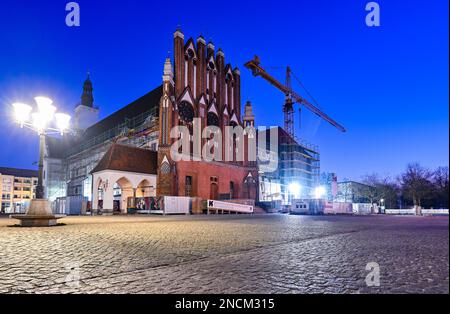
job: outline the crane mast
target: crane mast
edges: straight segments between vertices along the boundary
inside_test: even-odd
[[[289,134],[294,138],[295,138],[294,119],[294,103],[292,95],[291,71],[290,67],[287,67],[286,72],[286,81],[285,85],[288,89],[289,91],[290,92],[286,93],[285,102],[283,106],[284,118],[284,127],[285,131]]]
[[[254,59],[246,63],[245,67],[251,70],[254,76],[260,76],[285,94],[285,103],[283,107],[284,117],[285,118],[284,125],[286,131],[295,139],[294,130],[294,110],[293,106],[295,102],[306,107],[306,108],[332,125],[342,132],[346,132],[345,128],[326,114],[321,110],[298,94],[292,89],[291,80],[291,69],[287,67],[285,84],[283,84],[266,72],[260,65],[260,60],[258,56],[255,56]]]

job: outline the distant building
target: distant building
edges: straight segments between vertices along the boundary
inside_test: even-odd
[[[338,193],[338,188],[337,175],[334,173],[322,173],[320,176],[320,186],[322,186],[325,190],[325,194],[323,198],[330,202],[332,202],[336,197]]]
[[[35,198],[36,189],[38,178],[38,170],[33,170],[10,168],[0,167],[0,189],[2,197],[0,213],[23,213],[29,204],[30,200]]]
[[[353,181],[347,181],[343,182],[338,182],[338,191],[337,195],[335,199],[336,202],[362,203],[370,203],[370,199],[367,195],[371,193],[367,191],[375,188],[374,187],[361,183]]]
[[[259,170],[259,201],[269,201],[280,200],[287,204],[292,198],[290,187],[293,184],[299,188],[299,194],[294,198],[313,198],[315,189],[319,184],[320,162],[320,154],[317,147],[298,142],[294,139],[281,127],[276,128],[278,136],[278,153],[271,156],[271,158],[278,158],[278,167],[275,172],[270,169],[266,171],[264,166],[260,165]],[[269,129],[263,132],[266,133],[266,151],[270,149],[270,131],[274,129]],[[264,148],[258,146],[259,151]]]

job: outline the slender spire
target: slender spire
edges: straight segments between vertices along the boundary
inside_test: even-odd
[[[90,71],[87,72],[87,77],[83,85],[83,92],[81,96],[81,104],[84,106],[93,108],[94,101],[93,94],[93,88],[92,83],[90,79]]]

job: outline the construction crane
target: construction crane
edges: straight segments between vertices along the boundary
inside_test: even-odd
[[[345,128],[330,117],[321,110],[298,94],[292,89],[291,80],[292,70],[287,66],[286,75],[286,82],[283,84],[266,72],[260,65],[260,60],[258,56],[255,56],[254,59],[246,63],[245,67],[251,70],[254,76],[260,76],[285,94],[285,103],[283,107],[284,117],[284,128],[288,134],[295,138],[294,125],[294,104],[297,103],[304,106],[317,115],[341,131],[346,132]]]

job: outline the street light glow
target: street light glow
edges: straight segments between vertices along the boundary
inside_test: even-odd
[[[14,108],[15,114],[15,118],[18,123],[22,126],[23,126],[24,122],[28,121],[29,119],[32,108],[32,107],[26,104],[22,103],[15,103],[12,105]]]
[[[290,184],[289,183],[288,189],[289,187],[289,192],[295,197],[293,198],[298,198],[300,195],[301,188],[300,184],[294,182]]]
[[[56,113],[55,116],[57,126],[60,131],[61,135],[63,135],[64,131],[68,129],[71,117],[67,114],[61,113]]]
[[[322,186],[319,186],[315,188],[315,198],[317,199],[321,199],[326,193],[326,189]]]
[[[39,96],[34,98],[38,106],[39,114],[40,112],[40,117],[45,120],[45,124],[51,121],[56,110],[56,107],[52,105],[53,101],[50,98]]]
[[[43,117],[42,113],[38,112],[36,112],[31,114],[32,118],[32,123],[34,127],[39,134],[43,132],[46,127],[47,122],[45,117]]]
[[[57,108],[53,105],[53,101],[47,97],[39,96],[34,98],[37,104],[38,111],[31,113],[32,107],[26,104],[17,102],[12,105],[14,109],[15,118],[21,127],[25,126],[35,131],[40,135],[54,132],[58,132],[62,135],[69,129],[70,119],[71,119],[70,115],[62,113],[56,113]],[[49,125],[53,118],[55,118],[56,128]]]

